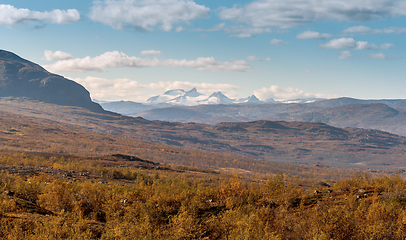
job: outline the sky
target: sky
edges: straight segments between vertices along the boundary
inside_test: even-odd
[[[243,98],[254,94],[261,100],[272,98],[279,100],[306,98],[325,98],[348,97],[367,99],[381,99],[406,98],[406,0],[262,0],[242,1],[218,0],[214,1],[192,0],[102,0],[98,1],[76,0],[1,0],[0,5],[0,49],[11,51],[24,58],[39,64],[51,72],[62,75],[83,85],[90,93],[93,99],[108,101],[124,100],[140,102],[171,89],[183,89],[187,91],[195,87],[204,95],[219,91],[231,98]]]

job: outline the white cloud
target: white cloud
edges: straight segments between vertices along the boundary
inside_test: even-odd
[[[346,29],[342,32],[349,33],[371,33],[373,30],[371,28],[367,27],[360,25],[362,26],[357,26],[351,27],[347,29]]]
[[[216,25],[212,28],[206,29],[195,29],[195,31],[202,32],[225,31],[223,32],[228,33],[232,33],[228,36],[230,37],[241,38],[249,38],[254,36],[254,35],[266,33],[270,33],[272,29],[268,28],[257,28],[242,26],[233,26],[227,27],[225,23],[221,23]]]
[[[248,56],[245,58],[249,61],[269,61],[272,60],[268,57],[264,59],[259,58],[254,56]]]
[[[234,21],[247,24],[256,27],[268,27],[289,28],[308,23],[328,20],[341,21],[355,21],[360,22],[364,21],[375,20],[406,15],[406,2],[402,0],[375,0],[371,1],[357,0],[333,0],[329,1],[323,0],[257,0],[243,6],[235,5],[231,8],[222,8],[219,14],[221,19]]]
[[[370,44],[366,41],[358,41],[357,40],[355,49],[358,50],[362,50],[375,49],[379,48],[376,45],[372,44]]]
[[[208,29],[203,29],[199,28],[194,30],[194,31],[201,32],[206,32],[221,31],[225,29],[226,25],[224,22],[223,23],[217,24],[213,27]]]
[[[320,45],[320,47],[328,49],[336,49],[351,48],[355,48],[356,45],[356,41],[352,38],[338,38],[340,39],[335,39],[331,40],[325,44]]]
[[[380,31],[382,31],[382,33],[389,34],[399,34],[406,33],[406,28],[388,27],[390,28],[386,28]]]
[[[296,36],[296,38],[301,39],[320,39],[331,38],[332,36],[331,34],[325,33],[321,33],[313,31],[306,31],[302,33],[301,33]]]
[[[45,50],[44,52],[44,56],[47,61],[64,60],[73,58],[71,54],[60,51],[53,52],[49,50]]]
[[[212,57],[205,57],[207,58],[200,57],[194,60],[188,60],[184,59],[180,60],[174,59],[160,60],[156,58],[150,59],[149,58],[145,59],[133,56],[128,56],[122,52],[114,51],[104,53],[101,55],[93,58],[89,56],[82,58],[78,58],[65,60],[61,60],[53,64],[44,66],[48,71],[55,72],[104,72],[108,68],[129,68],[152,67],[157,66],[180,67],[195,68],[200,71],[210,71],[214,72],[227,71],[246,71],[251,67],[243,60],[235,60],[231,62],[221,62]]]
[[[374,54],[369,54],[367,57],[371,59],[379,60],[383,60],[387,59],[387,56],[385,54],[381,53],[378,53]]]
[[[182,22],[187,22],[195,19],[204,17],[208,15],[210,11],[210,9],[202,5],[197,4],[191,0],[106,0],[102,1],[95,1],[90,13],[89,17],[94,21],[103,23],[117,29],[122,29],[128,27],[134,27],[146,31],[152,31],[153,26],[160,25],[162,30],[169,31],[173,29],[173,25]]]
[[[348,28],[343,31],[345,33],[351,33],[370,34],[397,34],[406,33],[406,28],[388,27],[390,28],[380,29],[373,29],[360,25],[362,26],[356,26]]]
[[[48,22],[60,24],[72,23],[80,20],[80,13],[76,9],[62,10],[56,9],[50,12],[46,11],[42,12],[29,10],[29,9],[20,8],[16,8],[12,5],[0,4],[0,25],[7,25],[11,26],[13,25],[30,23],[35,22]]]
[[[270,33],[272,29],[268,28],[255,28],[243,27],[231,26],[233,27],[226,28],[223,30],[227,33],[236,33],[234,34],[229,35],[229,37],[244,38],[249,38],[254,36],[254,35],[266,33]]]
[[[282,45],[286,45],[289,43],[282,41],[284,40],[276,39],[272,39],[269,43],[273,45],[281,46]]]
[[[328,42],[325,44],[321,44],[320,46],[321,48],[330,49],[349,49],[362,50],[373,49],[377,49],[377,46],[373,44],[369,44],[368,42],[364,41],[356,41],[352,38],[340,38],[338,39],[333,39]]]
[[[141,51],[141,55],[150,56],[158,56],[162,54],[162,52],[157,50],[143,50],[145,51]]]
[[[343,60],[352,58],[352,55],[350,51],[342,51],[338,57],[339,60]]]
[[[262,100],[272,98],[276,100],[287,100],[303,98],[330,98],[335,96],[319,93],[312,93],[306,92],[297,88],[281,88],[275,85],[272,85],[272,86],[268,88],[264,87],[253,92],[255,96]]]
[[[126,78],[122,79],[115,79],[111,80],[89,76],[85,78],[73,78],[73,80],[82,85],[90,92],[93,99],[109,101],[122,100],[127,100],[140,102],[144,102],[153,95],[156,95],[162,92],[173,89],[183,89],[188,90],[196,87],[200,93],[209,94],[219,91],[225,92],[240,89],[237,86],[229,84],[198,83],[184,82],[180,81],[170,82],[162,82],[143,84]]]
[[[383,49],[388,49],[396,47],[393,45],[395,44],[389,43],[383,43],[385,44],[381,44],[380,48]]]
[[[302,73],[315,73],[311,70],[303,70]]]
[[[247,56],[246,60],[247,59],[249,61],[261,61],[261,59],[254,56]]]

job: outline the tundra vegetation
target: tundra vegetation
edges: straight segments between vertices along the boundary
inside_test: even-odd
[[[353,177],[334,182],[289,177],[279,174],[244,177],[232,176],[214,170],[186,167],[178,167],[161,165],[157,168],[155,162],[118,155],[96,161],[88,161],[78,158],[54,155],[2,153],[0,157],[1,168],[0,177],[0,239],[7,239],[403,239],[406,235],[406,182],[398,177],[379,176],[373,177],[365,173],[357,173]]]

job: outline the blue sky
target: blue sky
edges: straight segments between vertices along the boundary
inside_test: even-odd
[[[406,0],[286,0],[282,1],[270,0],[244,1],[138,0],[81,1],[8,0],[0,2],[0,48],[11,51],[43,66],[48,70],[65,76],[82,84],[90,91],[93,98],[100,100],[122,100],[143,101],[166,90],[180,88],[187,90],[195,87],[202,93],[209,94],[215,91],[221,91],[232,98],[245,97],[254,94],[262,100],[272,98],[280,100],[313,97],[339,97],[344,96],[369,99],[378,98],[406,98],[406,40]]]

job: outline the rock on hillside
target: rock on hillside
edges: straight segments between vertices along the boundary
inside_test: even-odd
[[[11,52],[0,50],[0,97],[26,97],[34,100],[61,105],[70,106],[76,106],[85,108],[95,112],[103,112],[104,110],[96,103],[92,102],[89,92],[84,87],[77,83],[55,74],[50,73],[40,66],[22,58]]]

